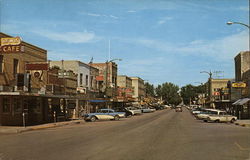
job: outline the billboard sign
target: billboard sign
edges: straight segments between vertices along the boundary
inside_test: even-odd
[[[242,82],[234,82],[236,83],[232,83],[232,87],[235,88],[245,88],[246,87],[246,83]]]

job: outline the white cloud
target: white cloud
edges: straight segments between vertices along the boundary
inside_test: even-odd
[[[96,17],[105,17],[114,19],[118,19],[119,17],[112,15],[99,14],[95,13],[89,13],[81,12],[80,14],[91,16]]]
[[[87,15],[92,16],[99,17],[103,15],[91,13],[87,13]]]
[[[130,10],[126,12],[130,13],[135,13],[137,11],[132,10]]]
[[[168,21],[172,20],[174,18],[172,17],[164,17],[160,18],[160,20],[158,22],[159,25],[166,23]]]
[[[35,33],[43,37],[49,38],[49,39],[57,41],[63,41],[69,43],[85,43],[92,42],[98,39],[95,34],[94,32],[86,32],[88,31],[80,32],[70,32],[62,33],[49,31],[43,30],[39,30],[41,31],[33,31],[33,33]]]
[[[175,43],[175,44],[158,40],[149,39],[141,38],[142,39],[124,40],[127,42],[132,43],[136,43],[140,45],[160,51],[163,53],[168,54],[177,54],[194,55],[198,55],[211,57],[219,60],[223,60],[232,59],[235,55],[241,51],[249,50],[249,36],[247,31],[243,31],[236,34],[217,39],[213,40],[195,40],[188,43],[182,44]]]

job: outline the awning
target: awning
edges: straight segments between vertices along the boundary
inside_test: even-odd
[[[88,100],[88,102],[96,103],[107,102],[107,100]]]
[[[243,105],[249,101],[250,101],[250,98],[242,98],[244,99],[240,99],[233,103],[233,105]]]

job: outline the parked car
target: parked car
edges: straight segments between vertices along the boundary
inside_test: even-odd
[[[191,110],[191,113],[195,115],[199,114],[200,113],[205,109],[199,107],[197,108],[195,108]]]
[[[176,107],[175,110],[177,112],[182,112],[182,107]]]
[[[201,112],[196,114],[196,118],[201,120],[205,120],[209,115],[215,115],[220,113],[221,111],[222,110],[212,109],[202,109],[202,111]]]
[[[84,119],[85,121],[89,121],[93,122],[97,120],[119,120],[121,118],[125,117],[125,112],[116,112],[112,109],[102,109],[98,110],[96,113],[92,113],[84,114]]]
[[[115,111],[118,112],[125,112],[125,117],[127,118],[132,116],[133,115],[131,111],[130,111],[125,108],[116,108]]]
[[[126,109],[132,113],[132,115],[135,115],[142,114],[142,113],[141,109],[134,107],[127,107]]]
[[[234,123],[237,119],[237,117],[235,116],[229,115],[225,112],[220,112],[219,114],[211,115],[208,116],[206,120],[208,122],[229,122]]]
[[[144,113],[149,113],[153,111],[147,106],[143,106],[141,107],[140,108],[143,114]]]

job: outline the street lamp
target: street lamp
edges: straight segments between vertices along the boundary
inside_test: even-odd
[[[209,72],[205,71],[201,71],[200,73],[205,73],[209,74],[209,77],[211,80],[212,76],[212,72],[210,70]]]
[[[122,59],[116,58],[115,59],[111,59],[113,60],[106,61],[106,66],[105,81],[105,94],[107,94],[107,88],[110,87],[110,81],[108,80],[109,72],[109,63],[113,64],[112,63],[112,62],[117,61],[122,61]]]
[[[212,79],[212,73],[210,70],[209,72],[205,71],[201,71],[200,73],[207,73],[209,75],[208,86],[208,95],[210,102],[212,98],[211,95],[212,92],[210,88],[211,86],[212,81],[211,83]]]
[[[250,26],[246,24],[239,22],[233,22],[229,21],[228,20],[227,25],[238,24],[245,26],[250,29]]]

